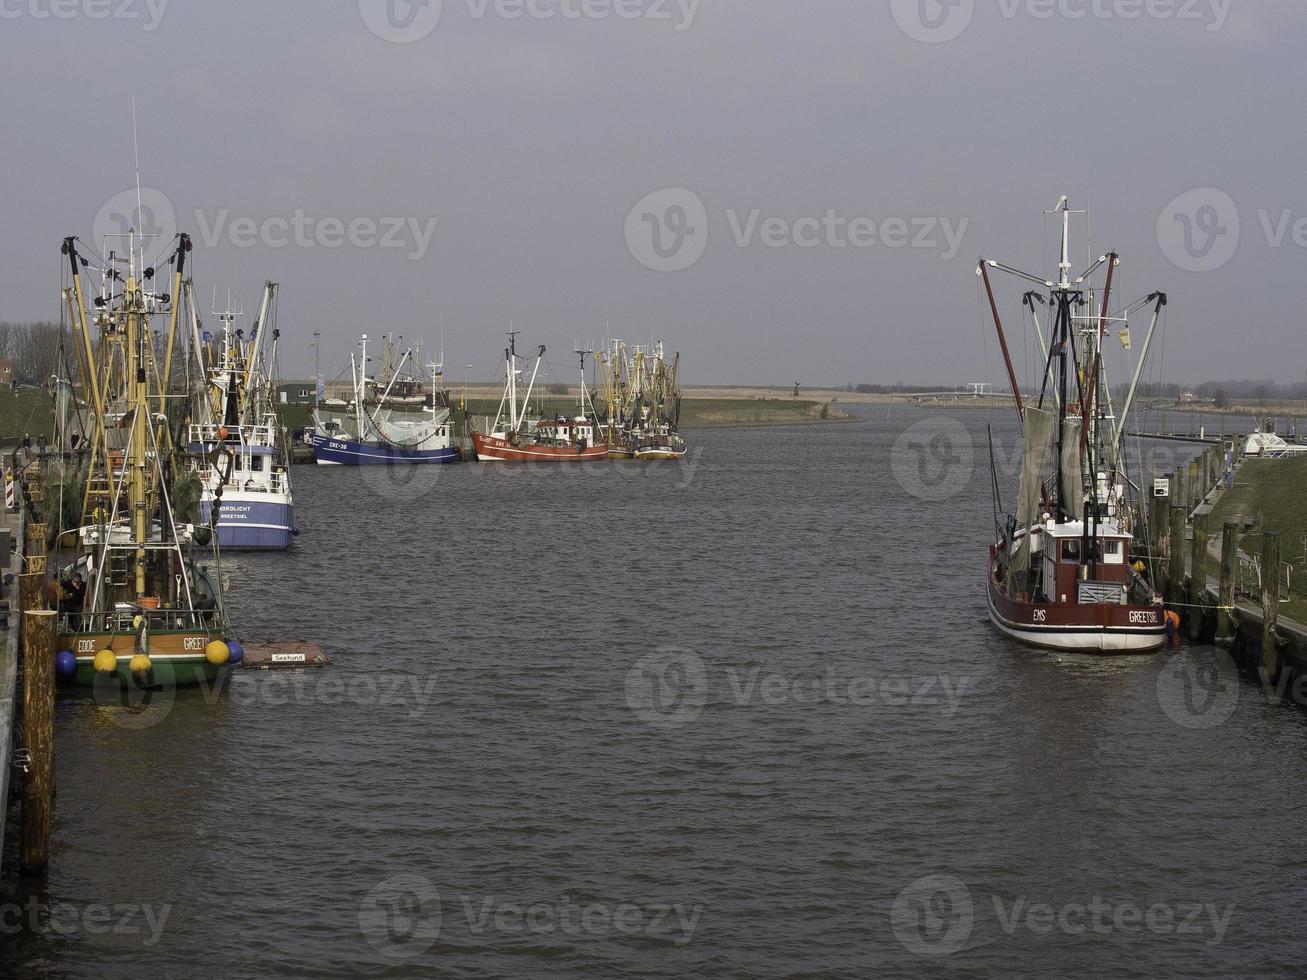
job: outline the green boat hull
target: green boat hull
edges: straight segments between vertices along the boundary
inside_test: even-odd
[[[129,684],[145,688],[160,687],[183,687],[201,685],[212,687],[223,673],[229,669],[227,665],[213,665],[202,656],[185,660],[163,659],[153,659],[150,671],[139,678],[134,677],[129,667],[129,661],[120,658],[117,669],[113,674],[101,674],[95,670],[91,659],[79,659],[76,671],[69,683],[79,686],[90,687],[106,683]]]

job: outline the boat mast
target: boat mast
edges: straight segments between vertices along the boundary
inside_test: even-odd
[[[126,286],[127,303],[126,332],[127,377],[132,419],[130,446],[130,458],[125,461],[128,480],[128,501],[132,514],[134,553],[135,593],[138,598],[146,594],[146,542],[149,516],[145,489],[146,435],[149,419],[145,361],[141,349],[146,331],[142,322],[142,296],[136,276],[134,244],[129,241],[129,268]]]
[[[364,417],[363,404],[367,380],[367,371],[366,367],[367,359],[367,335],[363,334],[360,343],[360,365],[355,377],[355,410],[358,439],[362,439],[365,431],[363,423]]]
[[[518,426],[517,399],[517,365],[515,343],[518,332],[510,330],[508,334],[510,344],[506,354],[506,366],[508,378],[508,384],[511,426],[510,431],[510,437],[516,433]]]

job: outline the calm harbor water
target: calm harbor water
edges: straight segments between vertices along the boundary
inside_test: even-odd
[[[242,638],[316,638],[336,657],[331,669],[300,674],[239,674],[225,693],[183,691],[131,710],[85,697],[63,701],[57,713],[58,797],[49,882],[36,894],[6,883],[6,902],[36,901],[54,917],[44,930],[0,937],[4,975],[63,977],[751,976],[1280,975],[1299,970],[1305,945],[1297,911],[1307,898],[1299,845],[1307,792],[1307,716],[1202,667],[1203,654],[1110,661],[1032,653],[1001,638],[985,622],[982,569],[993,526],[984,413],[876,409],[847,426],[697,431],[685,465],[617,465],[567,473],[466,466],[398,473],[297,469],[300,536],[291,554],[224,559]],[[996,451],[1014,494],[1015,426],[995,416]]]

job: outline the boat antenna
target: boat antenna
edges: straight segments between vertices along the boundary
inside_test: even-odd
[[[135,173],[135,179],[137,203],[137,221],[141,221],[142,197],[141,199],[140,176],[139,147],[137,127],[136,102],[134,93],[131,97],[131,103]]]

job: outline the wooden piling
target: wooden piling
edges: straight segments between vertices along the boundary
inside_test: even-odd
[[[1219,582],[1219,608],[1217,620],[1216,635],[1217,642],[1233,641],[1235,633],[1232,611],[1234,603],[1234,570],[1237,557],[1239,538],[1239,526],[1237,522],[1226,521],[1223,528]]]
[[[19,590],[19,597],[18,608],[20,613],[27,610],[46,609],[48,605],[47,598],[45,591],[46,577],[44,573],[26,573],[18,576]]]
[[[1206,601],[1208,528],[1208,518],[1204,516],[1194,517],[1190,565],[1191,569],[1189,596],[1189,614],[1186,618],[1189,625],[1190,640],[1197,641],[1202,637],[1206,624],[1205,609]]]
[[[1186,503],[1189,512],[1193,511],[1201,502],[1205,495],[1205,491],[1201,484],[1199,461],[1195,459],[1188,464],[1188,480],[1189,496]]]
[[[54,783],[54,670],[56,613],[42,608],[23,611],[24,707],[24,745],[29,755],[29,768],[23,779],[20,869],[24,875],[43,871],[48,863],[48,845],[51,823]]]
[[[47,561],[46,540],[47,528],[45,524],[32,522],[27,525],[25,539],[26,557],[25,568],[27,572],[45,575],[47,571]]]
[[[1264,619],[1261,652],[1261,666],[1265,676],[1273,680],[1279,676],[1279,659],[1276,641],[1276,629],[1278,622],[1280,592],[1278,578],[1280,567],[1280,532],[1267,531],[1263,533],[1262,594]]]
[[[1172,604],[1179,605],[1185,602],[1184,579],[1184,562],[1185,554],[1184,547],[1186,520],[1186,508],[1181,505],[1174,505],[1170,508],[1169,547],[1167,597]]]

